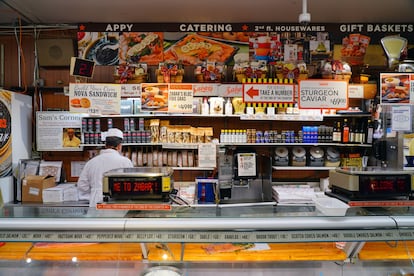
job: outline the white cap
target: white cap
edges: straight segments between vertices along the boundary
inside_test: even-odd
[[[123,132],[120,130],[116,128],[112,128],[108,130],[106,134],[106,137],[117,137],[123,139]]]

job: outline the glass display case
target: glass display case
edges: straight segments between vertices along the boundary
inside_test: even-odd
[[[411,207],[373,207],[367,208],[355,207],[349,208],[344,216],[327,216],[311,205],[286,206],[237,204],[220,205],[210,204],[194,206],[172,206],[170,210],[159,211],[99,210],[80,203],[72,204],[59,205],[47,204],[40,205],[20,204],[3,206],[0,221],[0,266],[3,271],[25,275],[54,275],[65,273],[83,275],[87,273],[94,275],[142,275],[155,267],[164,266],[176,268],[183,275],[213,275],[219,272],[228,275],[273,275],[278,272],[288,275],[350,275],[356,273],[363,275],[395,275],[412,271],[410,251],[414,250],[414,230],[413,211]]]

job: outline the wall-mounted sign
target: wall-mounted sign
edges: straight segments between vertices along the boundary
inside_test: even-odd
[[[44,112],[38,111],[36,114],[36,131],[37,151],[56,151],[60,150],[73,151],[80,151],[84,150],[80,147],[81,141],[81,129],[82,119],[80,114],[75,114],[68,112]]]
[[[169,84],[168,103],[168,112],[175,113],[193,113],[193,89],[192,84]]]
[[[141,112],[167,112],[169,103],[169,88],[168,83],[142,83],[141,86],[142,91],[141,92]]]
[[[260,103],[294,103],[294,84],[243,84],[243,102]]]
[[[381,103],[384,104],[410,104],[414,103],[414,74],[404,73],[380,73]]]
[[[349,104],[348,97],[348,81],[324,80],[303,80],[299,82],[299,108],[318,109],[324,108],[335,109],[347,109]]]
[[[86,83],[69,83],[69,102],[70,112],[81,113],[85,113],[99,115],[105,115],[120,114],[121,86],[120,84],[87,83]]]

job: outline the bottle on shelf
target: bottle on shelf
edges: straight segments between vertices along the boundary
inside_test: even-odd
[[[349,135],[350,131],[348,123],[348,120],[345,118],[343,122],[342,131],[342,143],[349,143]]]
[[[254,113],[254,108],[251,103],[247,103],[246,112],[246,114],[251,115],[255,114]]]
[[[374,125],[371,119],[368,119],[367,124],[367,129],[365,142],[368,144],[371,144],[373,141]]]
[[[225,115],[232,115],[233,111],[233,106],[231,102],[230,98],[227,98],[227,100],[225,104]]]
[[[342,139],[342,134],[341,125],[340,121],[336,121],[333,128],[332,138],[332,142],[337,143],[341,143]]]
[[[356,143],[356,130],[355,123],[353,120],[351,123],[350,121],[349,128],[349,143]]]
[[[204,115],[209,115],[209,113],[210,107],[207,99],[206,96],[203,100],[201,111],[201,114]]]
[[[357,123],[356,130],[355,143],[362,144],[363,144],[365,139],[364,138],[364,134],[363,136],[364,130],[364,123],[363,121],[359,121],[359,123]]]

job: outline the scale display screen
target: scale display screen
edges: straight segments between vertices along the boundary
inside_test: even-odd
[[[359,175],[359,192],[364,195],[372,194],[379,195],[407,194],[411,192],[411,175],[383,175],[379,176],[367,175]]]
[[[136,177],[130,176],[124,177],[121,176],[117,177],[108,177],[108,186],[112,197],[117,198],[142,199],[155,199],[162,198],[169,193],[171,188],[170,181],[169,177]]]

